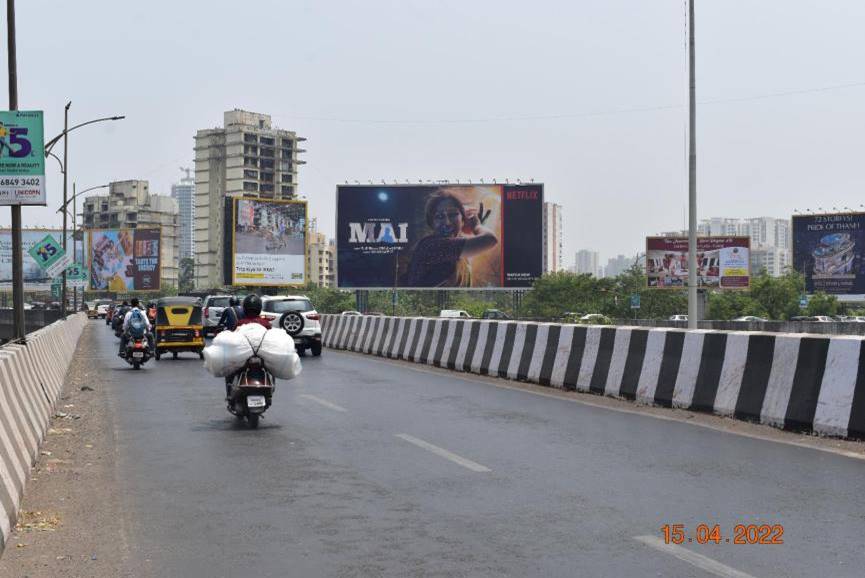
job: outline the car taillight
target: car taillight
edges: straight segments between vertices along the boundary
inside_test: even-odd
[[[203,313],[204,317],[208,318],[209,316],[209,307],[205,307]]]
[[[200,337],[200,332],[199,330],[195,330],[194,333],[195,338]]]
[[[310,320],[314,320],[316,321],[320,320],[320,315],[316,313],[306,314],[306,318]]]

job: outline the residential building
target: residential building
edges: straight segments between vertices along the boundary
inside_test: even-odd
[[[194,180],[190,175],[191,169],[183,169],[186,173],[186,177],[179,182],[172,185],[171,192],[171,197],[177,200],[179,211],[179,259],[192,258],[194,254],[194,220],[195,212],[194,193],[195,189]]]
[[[297,192],[298,165],[305,164],[297,155],[306,151],[297,147],[305,138],[297,136],[295,132],[274,128],[269,115],[235,109],[224,113],[223,127],[199,130],[195,137],[195,217],[194,224],[195,286],[201,290],[224,285],[223,266],[224,210],[226,197],[252,197],[264,199],[293,199]]]
[[[336,287],[336,249],[334,240],[328,240],[325,234],[311,230],[307,248],[307,272],[309,283],[323,287]]]
[[[179,269],[179,213],[177,200],[166,195],[150,194],[148,180],[128,180],[109,183],[109,194],[85,197],[83,215],[85,229],[161,228],[161,243],[160,254],[162,287],[177,286]]]
[[[600,277],[599,262],[599,255],[597,251],[584,249],[577,251],[576,255],[574,272],[578,274],[589,274],[596,277]]]
[[[620,254],[617,257],[608,259],[607,264],[604,268],[604,277],[614,277],[623,273],[629,269],[635,264],[635,257],[629,257]]]
[[[563,270],[563,259],[562,255],[563,247],[562,206],[551,202],[543,202],[543,272],[548,273]]]

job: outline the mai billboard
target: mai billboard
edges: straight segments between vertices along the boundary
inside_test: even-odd
[[[89,289],[96,291],[107,291],[123,293],[133,291],[160,291],[161,263],[161,230],[157,228],[149,229],[137,228],[133,229],[87,230],[88,248]]]
[[[697,244],[698,286],[707,288],[730,289],[748,289],[750,280],[750,237],[698,237]],[[647,287],[652,288],[677,289],[687,288],[688,276],[688,237],[648,237],[646,241],[646,259]]]
[[[506,289],[529,288],[542,273],[543,227],[543,184],[503,185],[457,184],[451,185],[350,185],[337,187],[337,275],[339,287],[349,289],[425,288],[430,289]]]
[[[810,294],[820,290],[828,294],[845,295],[865,295],[865,264],[862,259],[865,254],[865,213],[844,213],[838,214],[799,215],[792,217],[793,241],[793,268],[805,276],[806,290]]]
[[[229,285],[264,287],[269,286],[302,286],[307,282],[306,263],[307,239],[307,205],[306,201],[284,200],[271,200],[236,198],[226,201],[224,282]]]

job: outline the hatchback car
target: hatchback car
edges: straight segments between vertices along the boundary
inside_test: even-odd
[[[314,357],[321,355],[322,349],[320,316],[315,310],[309,299],[305,296],[285,295],[281,296],[262,296],[262,316],[269,319],[273,327],[281,327],[294,338],[296,349],[302,355],[308,348]]]

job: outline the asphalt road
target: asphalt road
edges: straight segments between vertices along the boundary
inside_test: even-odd
[[[472,379],[351,354],[326,351],[321,358],[305,357],[302,377],[279,385],[273,405],[257,430],[248,430],[224,410],[222,381],[207,375],[197,357],[167,358],[136,373],[116,357],[116,341],[105,327],[93,362],[115,377],[107,395],[115,413],[118,468],[134,568],[158,576],[755,576],[861,576],[865,554],[861,544],[865,522],[865,462],[828,453],[544,397]],[[684,524],[689,537],[700,523],[721,525],[722,544],[686,543],[672,551],[657,544],[663,524]],[[724,542],[737,524],[783,524],[782,545],[735,545]]]

